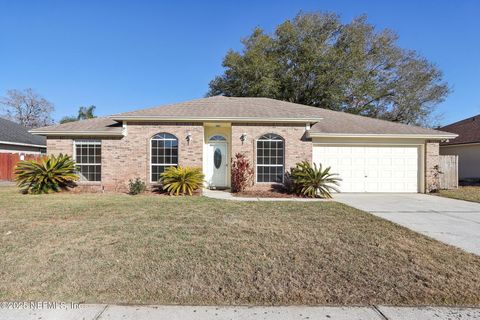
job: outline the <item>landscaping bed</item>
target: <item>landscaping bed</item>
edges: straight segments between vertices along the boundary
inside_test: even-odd
[[[480,257],[441,243],[369,214],[335,202],[243,202],[214,200],[203,197],[168,197],[153,195],[130,196],[123,194],[80,194],[21,195],[13,187],[2,187],[0,193],[0,301],[70,301],[94,303],[108,303],[218,305],[244,304],[267,305],[364,305],[368,304],[421,305],[480,305]]]
[[[232,195],[237,197],[258,198],[301,198],[295,194],[291,194],[284,192],[269,190],[265,190],[261,189],[259,190],[248,190],[240,192],[234,193],[232,193]]]

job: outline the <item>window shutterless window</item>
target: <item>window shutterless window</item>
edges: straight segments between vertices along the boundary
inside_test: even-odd
[[[167,133],[160,133],[153,136],[151,140],[151,172],[151,182],[158,182],[159,180],[160,174],[164,172],[167,167],[178,166],[178,139],[174,135]]]
[[[257,173],[256,178],[257,182],[275,182],[279,183],[283,182],[284,170],[284,141],[282,137],[274,134],[265,134],[257,140],[257,154],[256,171]]]
[[[81,140],[74,140],[74,156],[75,160],[78,170],[78,174],[80,177],[80,181],[101,181],[101,140],[96,140],[83,139]]]

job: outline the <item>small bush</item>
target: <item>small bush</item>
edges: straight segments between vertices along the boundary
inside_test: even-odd
[[[323,170],[321,163],[318,168],[315,163],[313,167],[307,160],[297,164],[296,167],[291,169],[290,176],[292,185],[291,188],[295,193],[308,197],[332,198],[331,191],[341,192],[336,186],[339,186],[339,181],[341,181],[337,174],[330,173],[330,166]]]
[[[240,192],[244,191],[247,187],[251,185],[252,180],[253,176],[253,170],[250,165],[250,163],[244,154],[240,153],[237,153],[232,163],[231,176],[231,180],[232,192]]]
[[[76,173],[76,166],[74,161],[67,155],[61,154],[57,156],[53,155],[44,158],[38,161],[32,160],[26,160],[18,162],[15,168],[16,182],[23,193],[40,194],[44,193],[55,192],[75,186],[74,181],[78,180],[78,176]]]
[[[138,177],[134,180],[129,179],[129,194],[134,195],[141,194],[139,193],[144,193],[146,190],[146,184]]]
[[[163,189],[171,195],[180,195],[178,194],[187,195],[185,194],[192,195],[193,192],[202,187],[204,178],[201,168],[185,167],[169,167],[161,174],[160,179]]]
[[[297,193],[296,192],[296,188],[295,184],[293,180],[290,172],[286,172],[284,175],[283,187],[285,192],[289,194]]]

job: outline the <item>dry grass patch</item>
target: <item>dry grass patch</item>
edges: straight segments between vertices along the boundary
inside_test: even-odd
[[[115,194],[60,194],[36,196],[19,195],[13,188],[0,188],[0,300],[53,300],[113,303],[192,304],[416,304],[445,304],[478,305],[480,301],[480,257],[440,243],[363,212],[335,202],[308,203],[228,202],[199,197],[131,196]]]
[[[445,190],[440,190],[437,194],[437,195],[450,198],[469,201],[476,202],[480,202],[480,186],[466,186],[462,187],[457,188],[459,189]]]

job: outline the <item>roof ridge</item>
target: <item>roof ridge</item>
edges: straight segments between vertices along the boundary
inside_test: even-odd
[[[455,126],[461,124],[468,123],[469,121],[470,120],[479,117],[480,119],[480,114],[479,114],[472,116],[452,123],[451,123],[441,127],[440,129],[448,127]]]
[[[176,105],[185,104],[206,100],[218,98],[232,98],[220,95],[215,95],[217,96],[214,96],[199,98],[176,102],[159,105],[144,108],[127,111],[113,114],[112,114],[107,117],[112,117],[121,115],[127,113],[135,112],[140,111],[144,111],[156,109],[160,108],[171,107]]]

